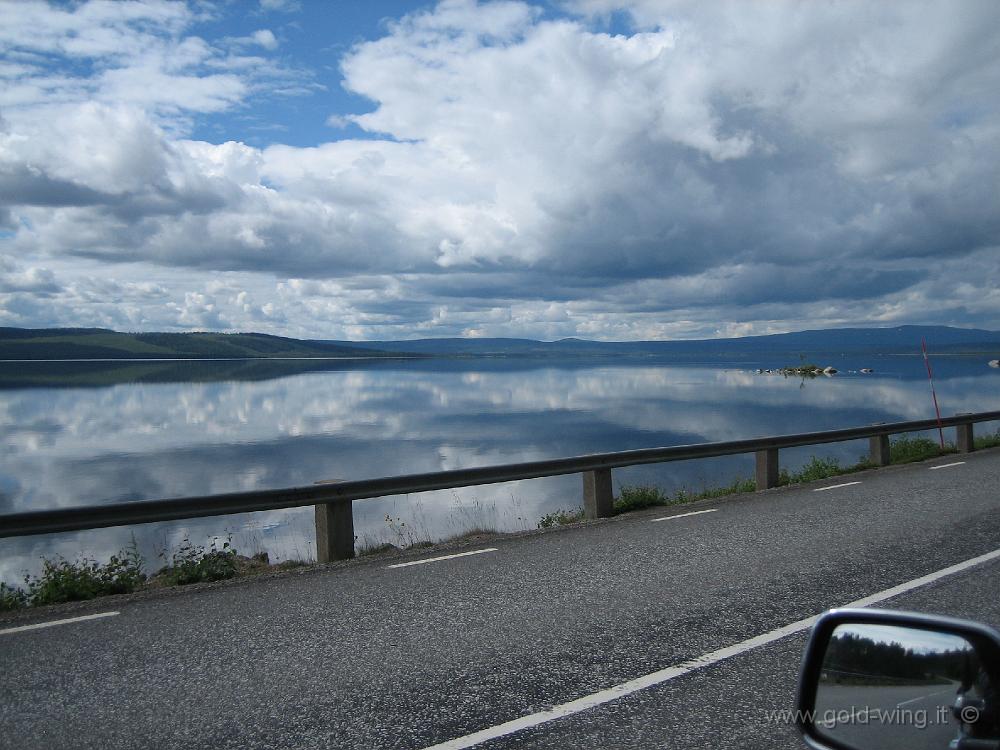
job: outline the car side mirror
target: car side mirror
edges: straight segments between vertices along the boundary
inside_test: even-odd
[[[796,721],[808,746],[817,750],[1000,750],[1000,632],[973,622],[919,614],[861,609],[845,609],[828,611],[817,620],[807,647],[800,675]]]

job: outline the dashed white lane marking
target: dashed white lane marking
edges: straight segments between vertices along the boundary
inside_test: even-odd
[[[478,550],[436,557],[414,561],[389,565],[386,568],[399,568],[430,563],[467,556],[495,552],[499,548],[486,548]]]
[[[654,519],[650,522],[657,522],[669,520],[702,514],[715,512],[719,509],[710,509],[708,510],[704,510],[685,513],[664,517]]]
[[[963,465],[967,462],[963,461],[959,461],[951,463],[939,465],[928,467],[932,470],[935,470],[953,467]]]
[[[830,490],[854,485],[861,484],[861,481],[851,481],[853,482],[848,482],[814,489],[813,492],[817,492]]]
[[[424,750],[463,750],[491,740],[575,714],[610,702],[639,691],[665,683],[674,679],[810,628],[817,619],[817,614],[724,648],[708,653],[684,663],[663,669],[534,714],[529,715],[425,748]],[[884,590],[844,605],[844,607],[866,607],[974,567],[1000,558],[1000,548],[993,551]]]
[[[13,627],[4,629],[0,629],[0,635],[16,633],[68,624],[85,621],[116,616],[120,614],[118,611],[111,611],[102,613],[63,619],[28,625]]]

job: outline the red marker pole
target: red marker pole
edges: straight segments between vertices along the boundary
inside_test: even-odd
[[[931,366],[928,355],[925,339],[922,336],[921,343],[923,356],[925,363],[932,394],[933,401],[938,425],[940,446],[943,451],[945,444],[941,422],[941,417],[935,390]]]

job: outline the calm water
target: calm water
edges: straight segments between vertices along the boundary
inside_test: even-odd
[[[596,452],[730,439],[932,417],[933,407],[922,361],[914,356],[859,359],[821,358],[845,372],[834,377],[806,381],[754,374],[757,367],[773,367],[787,362],[751,361],[695,365],[525,362],[489,360],[359,363],[202,362],[111,364],[0,364],[0,512],[288,486],[503,463]],[[447,537],[474,527],[534,528],[543,514],[580,505],[580,477],[573,476],[355,502],[356,532],[364,544]],[[13,583],[37,568],[40,555],[107,557],[135,536],[152,567],[158,567],[157,552],[176,547],[185,536],[202,545],[215,536],[230,536],[240,552],[269,551],[272,560],[314,557],[311,509],[284,511],[0,541],[0,579]],[[939,357],[933,361],[942,414],[1000,409],[1000,371],[986,367],[986,358]],[[670,490],[722,484],[752,473],[751,456],[616,470],[615,485],[651,483]],[[862,442],[783,452],[782,464],[794,468],[815,453],[853,462],[866,450]],[[864,365],[876,368],[875,375],[850,374]]]

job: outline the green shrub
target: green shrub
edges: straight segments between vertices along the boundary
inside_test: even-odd
[[[851,469],[843,469],[836,459],[824,459],[812,456],[808,463],[796,472],[788,472],[785,468],[779,472],[779,485],[805,483],[824,479],[845,473]]]
[[[675,497],[675,502],[692,502],[697,500],[710,499],[735,494],[754,492],[756,489],[756,481],[752,478],[737,478],[731,485],[722,487],[704,489],[698,493],[688,494],[682,490]]]
[[[939,443],[926,437],[914,437],[902,436],[892,441],[890,445],[890,459],[893,464],[921,461],[939,456],[945,453],[954,452],[954,448],[949,446],[942,450]]]
[[[186,537],[172,556],[171,564],[160,573],[163,582],[169,585],[183,585],[200,582],[218,581],[235,577],[238,572],[237,553],[228,539],[220,545],[214,538],[208,550],[200,545],[194,545]]]
[[[985,435],[974,438],[974,448],[978,450],[996,447],[1000,446],[1000,428],[993,435]]]
[[[538,528],[542,529],[571,524],[579,521],[584,518],[584,513],[582,509],[577,509],[573,510],[560,510],[546,514],[538,521]]]
[[[637,486],[633,487],[623,487],[619,497],[614,501],[613,512],[619,514],[647,508],[666,505],[670,504],[670,500],[659,488],[648,486]]]
[[[22,588],[8,586],[6,583],[0,582],[0,611],[8,611],[20,608],[26,606],[28,599],[26,592]]]
[[[55,561],[43,558],[43,571],[39,577],[26,576],[27,598],[33,606],[90,599],[106,595],[128,593],[134,590],[145,581],[146,577],[142,571],[143,561],[134,543],[131,547],[112,556],[107,564],[102,565],[91,559],[86,558],[72,562],[59,558]]]

